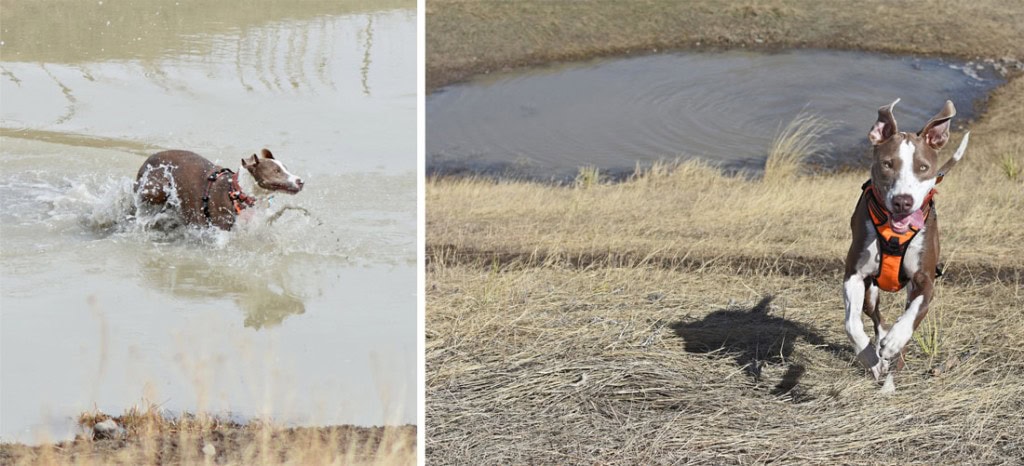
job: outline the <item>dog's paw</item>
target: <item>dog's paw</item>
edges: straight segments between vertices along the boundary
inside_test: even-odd
[[[886,359],[878,359],[878,361],[875,365],[870,368],[872,375],[876,381],[881,380],[881,377],[889,373],[889,368],[890,362]]]
[[[896,322],[884,338],[881,339],[880,348],[880,357],[887,360],[900,353],[904,347],[909,341],[913,333],[912,320],[901,320]]]

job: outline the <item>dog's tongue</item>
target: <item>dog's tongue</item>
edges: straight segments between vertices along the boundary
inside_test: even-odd
[[[924,213],[919,209],[910,214],[902,214],[904,215],[893,214],[890,219],[890,225],[893,231],[897,233],[905,233],[911,225],[917,229],[922,228],[924,223]]]

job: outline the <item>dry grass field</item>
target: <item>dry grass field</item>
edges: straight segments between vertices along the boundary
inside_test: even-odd
[[[814,128],[781,142],[764,178],[728,176],[700,162],[660,165],[623,183],[605,183],[592,171],[582,171],[575,186],[559,187],[529,182],[438,178],[427,183],[427,461],[432,464],[620,463],[635,464],[1017,464],[1024,455],[1024,231],[1024,130],[1024,79],[1013,79],[993,94],[986,113],[971,125],[971,144],[964,160],[937,189],[946,276],[939,279],[934,306],[909,346],[908,368],[896,377],[897,393],[885,397],[854,360],[842,323],[841,270],[850,239],[849,218],[867,172],[807,174],[799,167],[800,144],[814,144]],[[728,29],[730,37],[760,37],[764,10],[773,22],[763,46],[813,46],[888,50],[870,18],[913,24],[889,37],[895,51],[1024,58],[1023,8],[1014,3],[982,0],[961,8],[952,2],[864,2],[836,7],[809,2],[775,1],[673,3],[429,1],[428,9],[428,81],[436,87],[479,72],[551,60],[678,45]],[[903,294],[882,296],[883,314],[892,319],[902,310]],[[823,9],[836,14],[810,30],[800,30]],[[842,25],[834,39],[821,40],[829,23]],[[953,27],[960,22],[991,25],[983,30]],[[929,34],[951,34],[957,41],[930,41]],[[514,22],[522,29],[517,37],[508,36]],[[672,24],[692,24],[675,35]],[[653,15],[661,7],[672,14]]]

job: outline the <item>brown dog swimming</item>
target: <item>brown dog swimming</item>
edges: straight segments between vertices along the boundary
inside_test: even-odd
[[[164,151],[151,155],[139,169],[134,189],[141,201],[153,206],[165,206],[176,196],[176,203],[182,216],[188,224],[202,226],[212,225],[224,230],[230,230],[241,211],[255,204],[257,197],[274,192],[299,193],[304,185],[302,180],[289,172],[267,149],[262,149],[260,157],[254,154],[249,158],[242,159],[238,173],[218,166],[196,153],[179,150]],[[243,189],[252,189],[253,195],[243,193]]]

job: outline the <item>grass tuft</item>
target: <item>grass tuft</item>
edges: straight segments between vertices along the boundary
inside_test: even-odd
[[[827,148],[827,144],[822,141],[822,137],[833,127],[827,121],[817,116],[808,114],[800,114],[784,127],[774,139],[766,161],[764,176],[765,182],[775,182],[792,180],[799,175],[803,164],[809,157],[820,153]]]
[[[581,167],[575,179],[574,186],[578,189],[589,189],[601,183],[601,176],[600,169],[596,167]]]
[[[1019,152],[1015,153],[1016,154],[1004,153],[999,160],[999,165],[1004,175],[1011,181],[1017,181],[1021,179],[1021,175],[1024,170],[1024,166],[1017,161]]]

